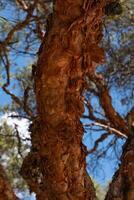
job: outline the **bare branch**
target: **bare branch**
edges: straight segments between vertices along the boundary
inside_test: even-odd
[[[109,131],[110,132],[114,132],[117,136],[121,137],[128,138],[127,135],[114,128],[113,128],[108,125],[99,123],[100,122],[95,122],[93,123],[87,124],[83,124],[83,126],[99,126],[104,128],[104,129]]]
[[[23,10],[28,10],[28,6],[24,0],[16,0],[16,1]]]
[[[29,22],[32,16],[32,14],[35,8],[37,3],[38,3],[38,0],[35,0],[34,2],[27,11],[28,14],[27,15],[24,20],[16,24],[13,28],[8,34],[6,38],[3,42],[3,43],[5,46],[11,41],[13,36],[15,32],[19,31],[25,27]]]
[[[25,105],[23,101],[20,100],[17,96],[12,93],[4,86],[2,88],[6,94],[10,95],[10,96],[14,102],[20,106],[22,108],[23,108],[27,115],[31,117],[31,119],[34,117],[32,111],[29,107]]]
[[[119,129],[120,131],[125,133],[125,135],[128,135],[128,129],[125,121],[114,108],[112,104],[112,100],[107,87],[104,80],[102,80],[98,77],[96,76],[98,75],[92,75],[94,76],[89,75],[89,78],[94,81],[98,89],[99,93],[99,100],[102,107],[105,113],[105,115],[109,121],[112,126],[116,129]]]
[[[103,134],[96,140],[93,148],[89,150],[88,149],[88,154],[90,154],[94,152],[94,150],[95,152],[98,147],[99,143],[100,143],[106,139],[109,135],[109,133],[105,133]]]
[[[93,120],[97,122],[99,122],[103,124],[105,124],[109,123],[107,120],[98,118],[94,115],[94,111],[95,112],[91,104],[88,100],[85,99],[84,102],[87,107],[89,112],[88,115],[88,116],[83,115],[82,118],[87,118],[91,120]]]
[[[23,115],[13,115],[13,114],[7,117],[14,118],[24,118],[30,121],[31,121],[31,118],[28,117]]]
[[[27,105],[28,100],[29,96],[30,87],[29,86],[27,87],[26,88],[24,92],[23,102],[25,103],[23,103],[24,109],[25,110],[26,110],[28,106]]]
[[[15,125],[15,129],[16,137],[18,141],[18,143],[17,148],[18,146],[17,150],[18,148],[18,153],[21,157],[22,158],[23,158],[22,151],[21,153],[22,144],[20,136],[18,129],[18,125],[17,124],[13,124]]]
[[[7,36],[4,41],[0,42],[0,53],[1,58],[6,70],[7,80],[5,84],[4,83],[4,87],[7,87],[10,83],[10,65],[8,57],[6,52],[7,50],[7,46],[11,41],[15,33],[15,32],[19,31],[24,28],[26,27],[26,26],[29,22],[32,16],[32,14],[35,8],[37,3],[38,3],[38,0],[35,0],[33,4],[31,5],[27,11],[28,14],[27,15],[24,20],[18,23],[11,29],[7,35]]]

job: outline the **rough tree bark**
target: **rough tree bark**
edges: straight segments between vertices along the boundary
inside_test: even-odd
[[[1,164],[0,166],[0,200],[18,200],[18,199],[15,195],[11,187],[6,175],[4,170]]]
[[[128,115],[130,115],[128,120],[129,132],[128,138],[123,148],[123,152],[121,158],[121,163],[119,167],[112,180],[112,183],[110,184],[108,192],[106,196],[105,200],[134,200],[134,111],[133,111]]]
[[[35,192],[38,200],[95,200],[96,198],[95,192],[91,181],[86,172],[86,147],[82,144],[83,128],[80,119],[84,110],[83,103],[84,99],[83,94],[85,86],[85,80],[86,74],[90,74],[94,73],[96,66],[103,61],[103,51],[98,45],[102,37],[102,19],[104,12],[104,8],[106,0],[97,1],[93,0],[65,0],[67,1],[56,0],[54,6],[54,13],[49,19],[48,29],[42,46],[39,52],[39,57],[35,74],[35,91],[37,103],[38,116],[30,127],[32,142],[32,146],[31,151],[25,159],[23,163],[21,172],[28,184],[31,190]]]

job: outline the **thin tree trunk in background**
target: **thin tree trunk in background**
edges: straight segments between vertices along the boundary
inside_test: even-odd
[[[18,199],[15,195],[11,187],[6,175],[4,170],[2,166],[0,164],[0,200],[16,200]]]
[[[32,141],[32,147],[31,151],[25,159],[21,171],[31,190],[35,192],[38,200],[95,200],[96,198],[94,188],[91,181],[86,172],[86,147],[82,144],[83,128],[80,119],[84,110],[84,99],[83,94],[85,86],[85,80],[86,74],[94,73],[96,66],[103,61],[103,52],[98,45],[102,37],[102,25],[103,9],[105,5],[105,0],[100,1],[66,0],[67,1],[55,0],[54,12],[49,21],[48,28],[40,53],[35,74],[35,91],[37,103],[38,116],[30,128]]]

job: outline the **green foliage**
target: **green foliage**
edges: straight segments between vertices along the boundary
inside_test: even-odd
[[[105,184],[107,185],[105,186],[98,182],[92,177],[91,178],[94,185],[94,187],[96,192],[97,200],[104,200],[105,198],[105,197],[107,190],[108,187],[106,186],[109,184]]]
[[[130,1],[126,1],[122,0],[121,3],[123,10],[122,14],[112,17],[106,18],[104,28],[104,37],[102,43],[104,44],[102,45],[105,50],[107,59],[107,63],[105,65],[103,73],[110,87],[113,85],[117,87],[121,87],[125,89],[126,87],[131,85],[131,93],[132,93],[134,85],[133,79],[134,71],[133,65],[134,65],[133,57],[134,47],[134,24],[133,20],[134,16],[134,6],[133,1],[129,0]]]
[[[20,190],[24,190],[26,189],[26,185],[24,181],[19,174],[20,169],[22,162],[22,155],[24,156],[29,148],[29,145],[26,143],[21,143],[21,147],[19,147],[20,143],[19,145],[18,139],[16,135],[16,133],[13,127],[8,125],[5,120],[0,126],[0,165],[1,163],[4,167],[6,171],[8,177],[14,188]],[[21,150],[21,155],[19,154],[20,152]],[[20,148],[22,149],[19,149]]]
[[[107,188],[96,182],[94,182],[95,190],[96,188],[96,193],[98,200],[104,200],[107,190]]]

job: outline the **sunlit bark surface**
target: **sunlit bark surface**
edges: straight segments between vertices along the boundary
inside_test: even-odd
[[[15,195],[12,189],[11,188],[10,183],[9,183],[6,175],[4,170],[2,166],[0,164],[0,200],[16,200],[18,199]]]
[[[82,144],[83,128],[80,119],[84,110],[83,103],[84,99],[83,94],[85,86],[85,80],[86,74],[90,74],[94,73],[96,66],[103,61],[103,51],[98,45],[102,37],[102,25],[103,9],[105,5],[105,0],[100,1],[66,0],[67,1],[56,0],[55,2],[53,15],[49,19],[48,29],[42,46],[39,52],[39,58],[35,75],[35,89],[38,111],[38,116],[30,127],[32,140],[32,147],[31,151],[24,161],[21,172],[26,180],[31,190],[35,192],[38,200],[95,200],[96,198],[94,189],[91,181],[86,172],[86,147]]]

